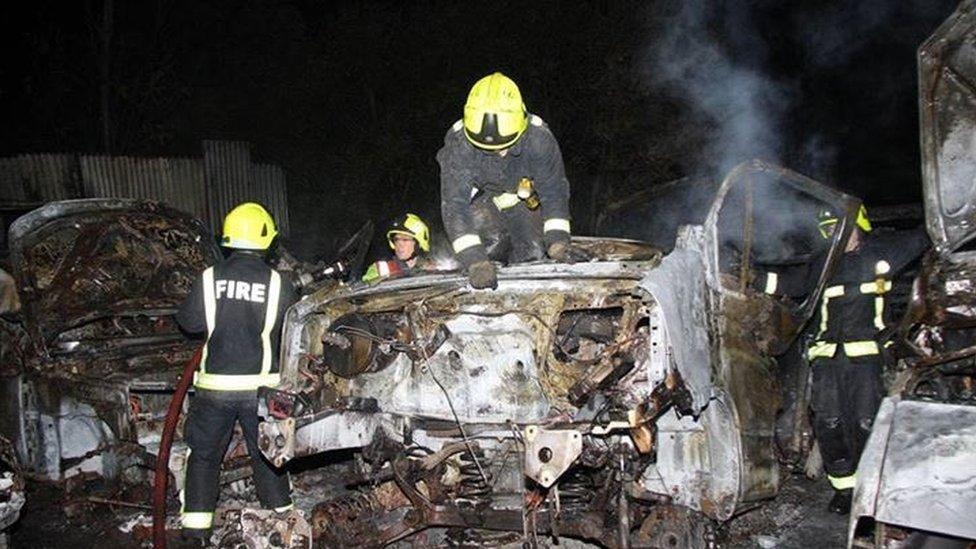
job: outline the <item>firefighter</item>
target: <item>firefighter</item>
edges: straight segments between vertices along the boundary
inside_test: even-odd
[[[295,292],[289,280],[267,265],[265,255],[277,233],[273,219],[263,207],[254,203],[242,203],[225,217],[221,245],[233,251],[226,261],[205,270],[197,279],[175,319],[186,332],[207,334],[199,368],[194,380],[195,392],[185,426],[185,438],[190,449],[181,509],[181,521],[185,537],[207,540],[219,491],[218,483],[221,464],[233,432],[235,422],[239,422],[250,454],[255,486],[262,506],[282,512],[292,507],[289,480],[286,473],[275,469],[264,459],[257,445],[258,424],[257,389],[261,386],[276,386],[279,382],[278,354],[282,321],[286,310],[295,300]]]
[[[491,260],[521,262],[541,259],[546,255],[557,261],[568,261],[574,258],[570,246],[569,187],[559,146],[551,131],[541,118],[528,112],[517,85],[505,75],[497,72],[478,80],[471,89],[464,107],[464,115],[447,132],[444,145],[437,154],[441,175],[441,206],[444,225],[457,258],[468,273],[470,285],[475,288],[493,288],[497,286],[496,270]],[[486,241],[494,237],[474,210],[478,204],[485,204],[500,220],[496,223],[502,233],[496,246],[486,247]]]
[[[369,282],[383,277],[400,276],[416,269],[424,269],[427,263],[426,255],[430,250],[430,233],[427,224],[418,216],[412,213],[408,213],[392,222],[386,235],[389,246],[394,253],[394,257],[388,260],[374,262],[368,269],[363,277],[363,281]]]
[[[882,376],[884,363],[880,336],[885,328],[885,315],[894,276],[919,255],[927,245],[926,237],[920,232],[907,237],[900,233],[895,240],[872,235],[872,228],[865,209],[862,205],[858,211],[855,226],[840,260],[824,289],[819,308],[819,323],[814,328],[815,337],[807,350],[812,372],[812,402],[814,431],[829,480],[835,492],[827,508],[832,512],[845,515],[850,512],[856,468],[884,392]],[[827,209],[818,214],[819,229],[825,239],[831,238],[839,218]]]

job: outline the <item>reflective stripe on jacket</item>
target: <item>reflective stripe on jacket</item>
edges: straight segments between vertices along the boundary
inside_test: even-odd
[[[184,330],[191,332],[203,332],[207,335],[200,367],[195,379],[195,386],[205,389],[237,391],[255,389],[260,386],[273,386],[279,383],[278,357],[280,346],[280,334],[285,311],[295,300],[295,294],[290,282],[276,271],[267,266],[259,254],[236,251],[225,263],[207,269],[197,278],[189,295],[177,315],[177,320]]]
[[[808,350],[808,358],[833,357],[840,348],[849,357],[871,356],[879,354],[878,334],[886,327],[885,317],[888,295],[892,288],[892,278],[923,251],[928,244],[924,234],[913,232],[907,235],[903,233],[891,238],[881,238],[872,234],[861,234],[863,241],[859,250],[843,254],[820,299],[819,318],[815,340]]]

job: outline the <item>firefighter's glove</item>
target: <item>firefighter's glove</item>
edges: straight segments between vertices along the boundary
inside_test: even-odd
[[[497,288],[497,275],[495,266],[491,261],[483,260],[471,265],[468,269],[468,276],[470,285],[476,289],[480,289],[489,288],[493,289]]]
[[[585,262],[591,259],[590,254],[578,247],[564,241],[558,241],[549,245],[547,252],[548,257],[558,262],[565,263]]]

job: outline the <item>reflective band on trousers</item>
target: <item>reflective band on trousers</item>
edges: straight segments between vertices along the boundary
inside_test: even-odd
[[[213,512],[181,512],[181,524],[183,528],[192,529],[209,529],[212,527],[213,517]]]
[[[766,285],[765,283],[764,293],[769,294],[774,294],[776,291],[778,283],[778,274],[774,272],[769,272],[766,276]]]
[[[842,343],[843,349],[846,356],[851,357],[855,357],[875,355],[879,354],[879,348],[877,342],[870,340],[862,340]],[[808,359],[823,358],[831,358],[835,355],[838,343],[833,343],[818,341],[813,344],[808,350]]]
[[[497,209],[504,210],[516,206],[521,200],[516,193],[504,193],[494,196],[492,199]]]
[[[274,387],[280,383],[280,374],[276,373],[248,375],[216,374],[211,374],[203,372],[198,372],[195,377],[194,386],[203,389],[219,391],[243,391],[254,390],[262,386]]]
[[[455,253],[459,253],[471,247],[483,244],[478,234],[470,234],[465,234],[455,239],[452,243],[452,247]]]
[[[550,218],[545,221],[544,226],[544,232],[557,231],[562,231],[567,233],[571,233],[570,226],[570,220],[563,218]]]
[[[204,303],[208,334],[202,355],[200,370],[195,376],[194,385],[203,389],[235,391],[256,389],[261,386],[273,386],[278,384],[279,378],[278,374],[270,374],[273,358],[272,354],[271,333],[277,319],[281,285],[281,277],[277,271],[271,271],[268,295],[263,326],[261,334],[262,348],[262,360],[261,369],[258,374],[208,374],[206,366],[206,353],[209,342],[215,328],[215,322],[217,303],[215,295],[214,273],[212,267],[203,272],[203,285]]]
[[[834,489],[838,490],[842,490],[854,488],[856,481],[856,474],[843,477],[836,477],[828,475],[829,480]]]
[[[295,505],[292,503],[285,506],[274,508],[273,510],[278,513],[281,513],[294,509]]]

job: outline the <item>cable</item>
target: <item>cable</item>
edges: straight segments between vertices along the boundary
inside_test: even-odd
[[[451,398],[445,387],[443,386],[434,373],[432,368],[428,366],[427,370],[431,377],[441,390],[443,392],[469,454],[470,454],[485,484],[489,486],[489,480],[480,462],[474,452],[473,448],[464,428],[457,414]],[[425,362],[430,362],[425,349],[423,351]]]

